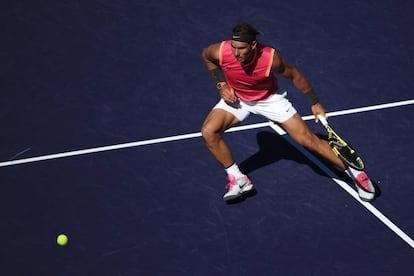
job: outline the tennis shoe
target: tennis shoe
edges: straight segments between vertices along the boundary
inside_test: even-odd
[[[225,202],[230,201],[240,197],[245,193],[247,193],[253,189],[254,188],[250,180],[247,176],[243,175],[242,177],[237,178],[234,176],[229,174],[228,177],[229,182],[226,186],[227,190],[228,189],[227,193],[226,193],[223,198]]]
[[[353,180],[357,189],[360,199],[364,201],[369,202],[373,200],[375,196],[375,188],[372,182],[364,171],[360,171],[354,174],[348,172],[348,174]]]

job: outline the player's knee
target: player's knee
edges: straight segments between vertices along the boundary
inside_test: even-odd
[[[202,125],[201,132],[202,136],[204,140],[208,143],[213,141],[213,140],[219,136],[218,132],[207,122],[206,122]]]

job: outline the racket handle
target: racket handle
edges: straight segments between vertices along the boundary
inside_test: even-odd
[[[325,116],[319,114],[318,116],[317,114],[317,116],[319,120],[324,126],[327,125],[328,125],[328,124],[327,120]]]

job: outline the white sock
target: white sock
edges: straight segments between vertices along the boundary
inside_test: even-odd
[[[226,174],[229,174],[235,176],[237,178],[241,177],[242,175],[243,177],[243,173],[240,170],[237,164],[235,162],[234,164],[224,170],[228,173]]]

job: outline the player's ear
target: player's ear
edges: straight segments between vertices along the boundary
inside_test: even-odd
[[[254,51],[257,45],[257,41],[255,39],[251,44],[252,51],[253,49]]]

